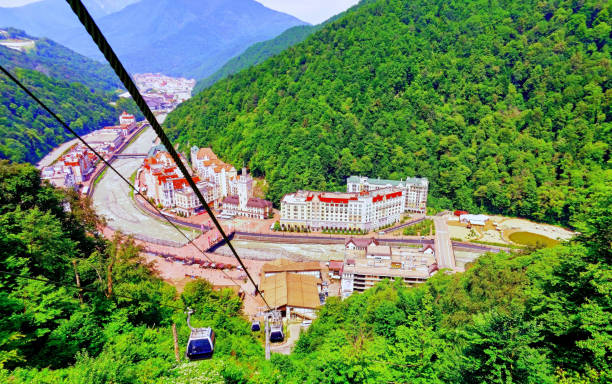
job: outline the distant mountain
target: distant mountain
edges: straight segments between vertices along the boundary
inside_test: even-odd
[[[332,22],[358,6],[356,6],[346,11],[332,17],[323,23],[316,25],[297,26],[287,30],[275,38],[262,42],[256,43],[240,54],[232,58],[213,74],[205,79],[199,80],[193,91],[193,95],[212,85],[216,82],[233,74],[250,67],[258,64],[275,55],[280,53],[286,49],[303,41],[309,36],[320,29],[325,25]]]
[[[231,58],[255,43],[273,38],[289,28],[307,24],[292,16],[269,9],[254,0],[144,0],[130,4],[117,12],[111,13],[121,2],[117,0],[87,0],[86,4],[97,23],[129,71],[133,73],[154,72],[191,77],[199,79],[209,76]],[[32,35],[47,37],[91,58],[102,61],[103,57],[65,1],[55,0],[46,0],[16,8],[0,8],[0,27],[13,27],[21,29]]]
[[[254,43],[274,37],[291,27],[306,24],[291,16],[271,10],[253,0],[234,0],[230,1],[218,0],[143,0],[98,20],[98,25],[130,72],[160,72],[170,75],[177,75],[198,78],[207,77],[220,67],[230,58],[239,53]],[[58,40],[78,52],[94,58],[102,57],[87,35],[76,31]]]
[[[66,37],[66,31],[72,29],[80,27],[80,23],[65,0],[44,0],[19,7],[14,7],[0,8],[0,28],[13,27],[24,30],[31,35],[50,38],[56,41],[60,41],[59,37]],[[122,0],[84,0],[84,3],[94,18],[98,18],[119,10],[118,5]],[[126,0],[122,3],[126,5],[139,0]],[[81,26],[82,33],[85,33]]]
[[[314,26],[298,26],[288,29],[280,35],[272,39],[262,42],[257,43],[251,46],[241,54],[231,59],[209,77],[198,81],[193,91],[193,95],[212,85],[218,81],[242,70],[258,64],[292,46],[301,42],[313,33],[321,28],[322,24]]]
[[[123,87],[121,83],[113,71],[108,65],[92,60],[46,38],[37,38],[29,36],[25,32],[10,28],[6,30],[0,30],[0,44],[3,38],[33,40],[34,47],[20,51],[0,45],[0,65],[10,68],[18,67],[37,71],[60,80],[71,82],[79,82],[91,89],[112,91]]]

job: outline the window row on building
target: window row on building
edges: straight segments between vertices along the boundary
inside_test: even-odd
[[[343,193],[337,192],[325,192],[301,191],[283,196],[281,203],[281,216],[280,225],[286,228],[307,228],[312,230],[341,229],[375,230],[400,221],[405,206],[404,195],[401,190],[394,188],[384,188],[380,190]]]

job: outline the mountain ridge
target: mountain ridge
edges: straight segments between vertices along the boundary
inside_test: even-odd
[[[463,0],[456,3],[390,0],[367,3],[276,56],[220,82],[199,93],[168,116],[165,123],[170,136],[185,145],[212,146],[214,151],[235,164],[247,163],[255,175],[264,176],[269,183],[268,198],[278,203],[284,194],[300,189],[344,189],[345,179],[352,174],[395,179],[421,175],[430,179],[430,206],[442,209],[453,208],[531,218],[538,221],[569,224],[584,207],[590,193],[605,177],[611,146],[608,78],[605,69],[610,60],[608,9],[593,0],[574,8],[568,0],[557,3]]]
[[[308,24],[292,16],[272,10],[253,0],[235,0],[231,2],[216,0],[191,1],[187,0],[141,0],[110,14],[104,14],[100,11],[93,12],[94,19],[128,70],[133,73],[158,72],[173,76],[203,78],[211,74],[229,59],[256,42],[269,39],[294,26]],[[103,62],[103,57],[67,5],[56,2],[49,4],[47,0],[18,8],[3,9],[7,17],[0,17],[0,25],[13,23],[26,25],[6,25],[23,29],[32,35],[45,36],[81,54]],[[20,10],[32,10],[26,16],[17,16]]]

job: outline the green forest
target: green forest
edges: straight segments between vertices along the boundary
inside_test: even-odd
[[[395,179],[418,176],[430,178],[430,206],[519,216],[545,222],[573,225],[601,183],[610,183],[611,107],[610,2],[601,0],[498,0],[382,0],[366,2],[277,56],[219,82],[195,96],[168,116],[165,125],[184,150],[190,145],[209,146],[223,158],[237,165],[247,164],[255,176],[265,176],[270,186],[267,197],[277,203],[284,194],[300,189],[343,190],[346,176],[356,174]]]
[[[97,230],[100,223],[87,200],[42,183],[33,165],[0,163],[0,299],[0,382],[7,383],[331,383],[559,383],[570,384],[611,382],[610,355],[612,351],[611,266],[612,189],[609,185],[593,194],[589,215],[582,217],[581,234],[575,241],[552,248],[509,254],[488,254],[476,260],[465,273],[451,274],[440,273],[417,287],[406,287],[400,282],[384,281],[361,294],[357,293],[343,301],[330,297],[311,327],[300,338],[292,355],[274,355],[266,362],[259,334],[250,332],[250,324],[241,312],[241,302],[231,290],[215,291],[202,279],[189,282],[181,294],[151,273],[148,265],[139,256],[139,249],[129,237],[119,235],[108,241]],[[188,306],[196,310],[194,326],[212,326],[217,334],[215,357],[210,360],[188,363],[175,361],[171,324],[176,324],[182,357],[189,333],[183,311]]]
[[[50,40],[34,38],[19,30],[8,28],[1,37],[8,38],[33,39],[36,46],[23,52],[0,46],[0,64],[15,76],[52,110],[57,114],[79,134],[85,134],[108,125],[118,124],[118,116],[124,110],[136,115],[139,120],[142,116],[132,99],[117,98],[117,91],[123,87],[110,67],[80,55]],[[60,144],[74,137],[4,74],[0,74],[0,159],[8,159],[15,162],[28,162],[35,163]]]
[[[93,90],[115,91],[124,88],[110,66],[85,57],[49,39],[31,37],[24,32],[13,28],[8,28],[3,30],[6,34],[5,38],[29,39],[35,41],[35,46],[23,52],[0,46],[0,64],[8,69],[19,68],[34,70],[51,77],[69,82],[78,82]]]
[[[36,162],[58,145],[74,137],[41,107],[5,75],[0,73],[0,158],[9,159],[15,162]],[[118,124],[118,117],[123,109],[134,112],[137,108],[131,99],[119,99],[116,105],[110,105],[113,99],[110,95],[93,91],[78,82],[71,83],[53,78],[32,70],[14,68],[10,71],[39,98],[79,134],[87,133],[105,126]]]
[[[239,55],[229,60],[218,70],[210,76],[204,79],[198,81],[193,90],[193,95],[210,86],[216,82],[242,70],[258,64],[292,46],[302,41],[317,30],[321,28],[321,25],[313,26],[308,25],[292,27],[273,39],[254,44]]]

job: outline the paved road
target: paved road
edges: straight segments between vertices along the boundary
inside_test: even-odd
[[[289,331],[289,338],[284,343],[280,344],[271,344],[270,351],[274,353],[278,353],[288,355],[290,354],[292,350],[294,345],[297,341],[299,337],[301,330],[301,324],[292,324],[288,325]]]
[[[433,219],[435,226],[436,233],[435,240],[435,251],[439,269],[446,268],[455,268],[455,259],[450,238],[448,226],[445,218],[436,216]]]
[[[280,234],[259,233],[239,231],[235,231],[236,235],[250,236],[260,238],[264,241],[266,241],[265,239],[292,239],[313,240],[311,241],[316,244],[316,240],[325,240],[344,243],[347,237],[339,237],[319,235],[302,235]],[[383,242],[416,244],[433,244],[433,240],[425,239],[424,240],[418,239],[404,239],[382,238],[376,239]]]
[[[109,226],[125,233],[134,234],[149,238],[176,242],[184,244],[187,240],[171,226],[142,212],[135,204],[129,194],[130,188],[109,168],[96,187],[93,196],[93,204],[96,211],[107,218]],[[155,134],[151,128],[147,128],[123,153],[140,153],[147,152],[152,145]],[[139,167],[143,163],[141,158],[134,159],[118,159],[112,164],[124,177],[129,178]],[[191,236],[192,232],[187,234]]]
[[[455,247],[459,248],[463,248],[475,250],[485,252],[492,252],[497,253],[507,249],[503,248],[499,247],[500,248],[485,245],[481,245],[470,243],[452,241],[452,245]]]

